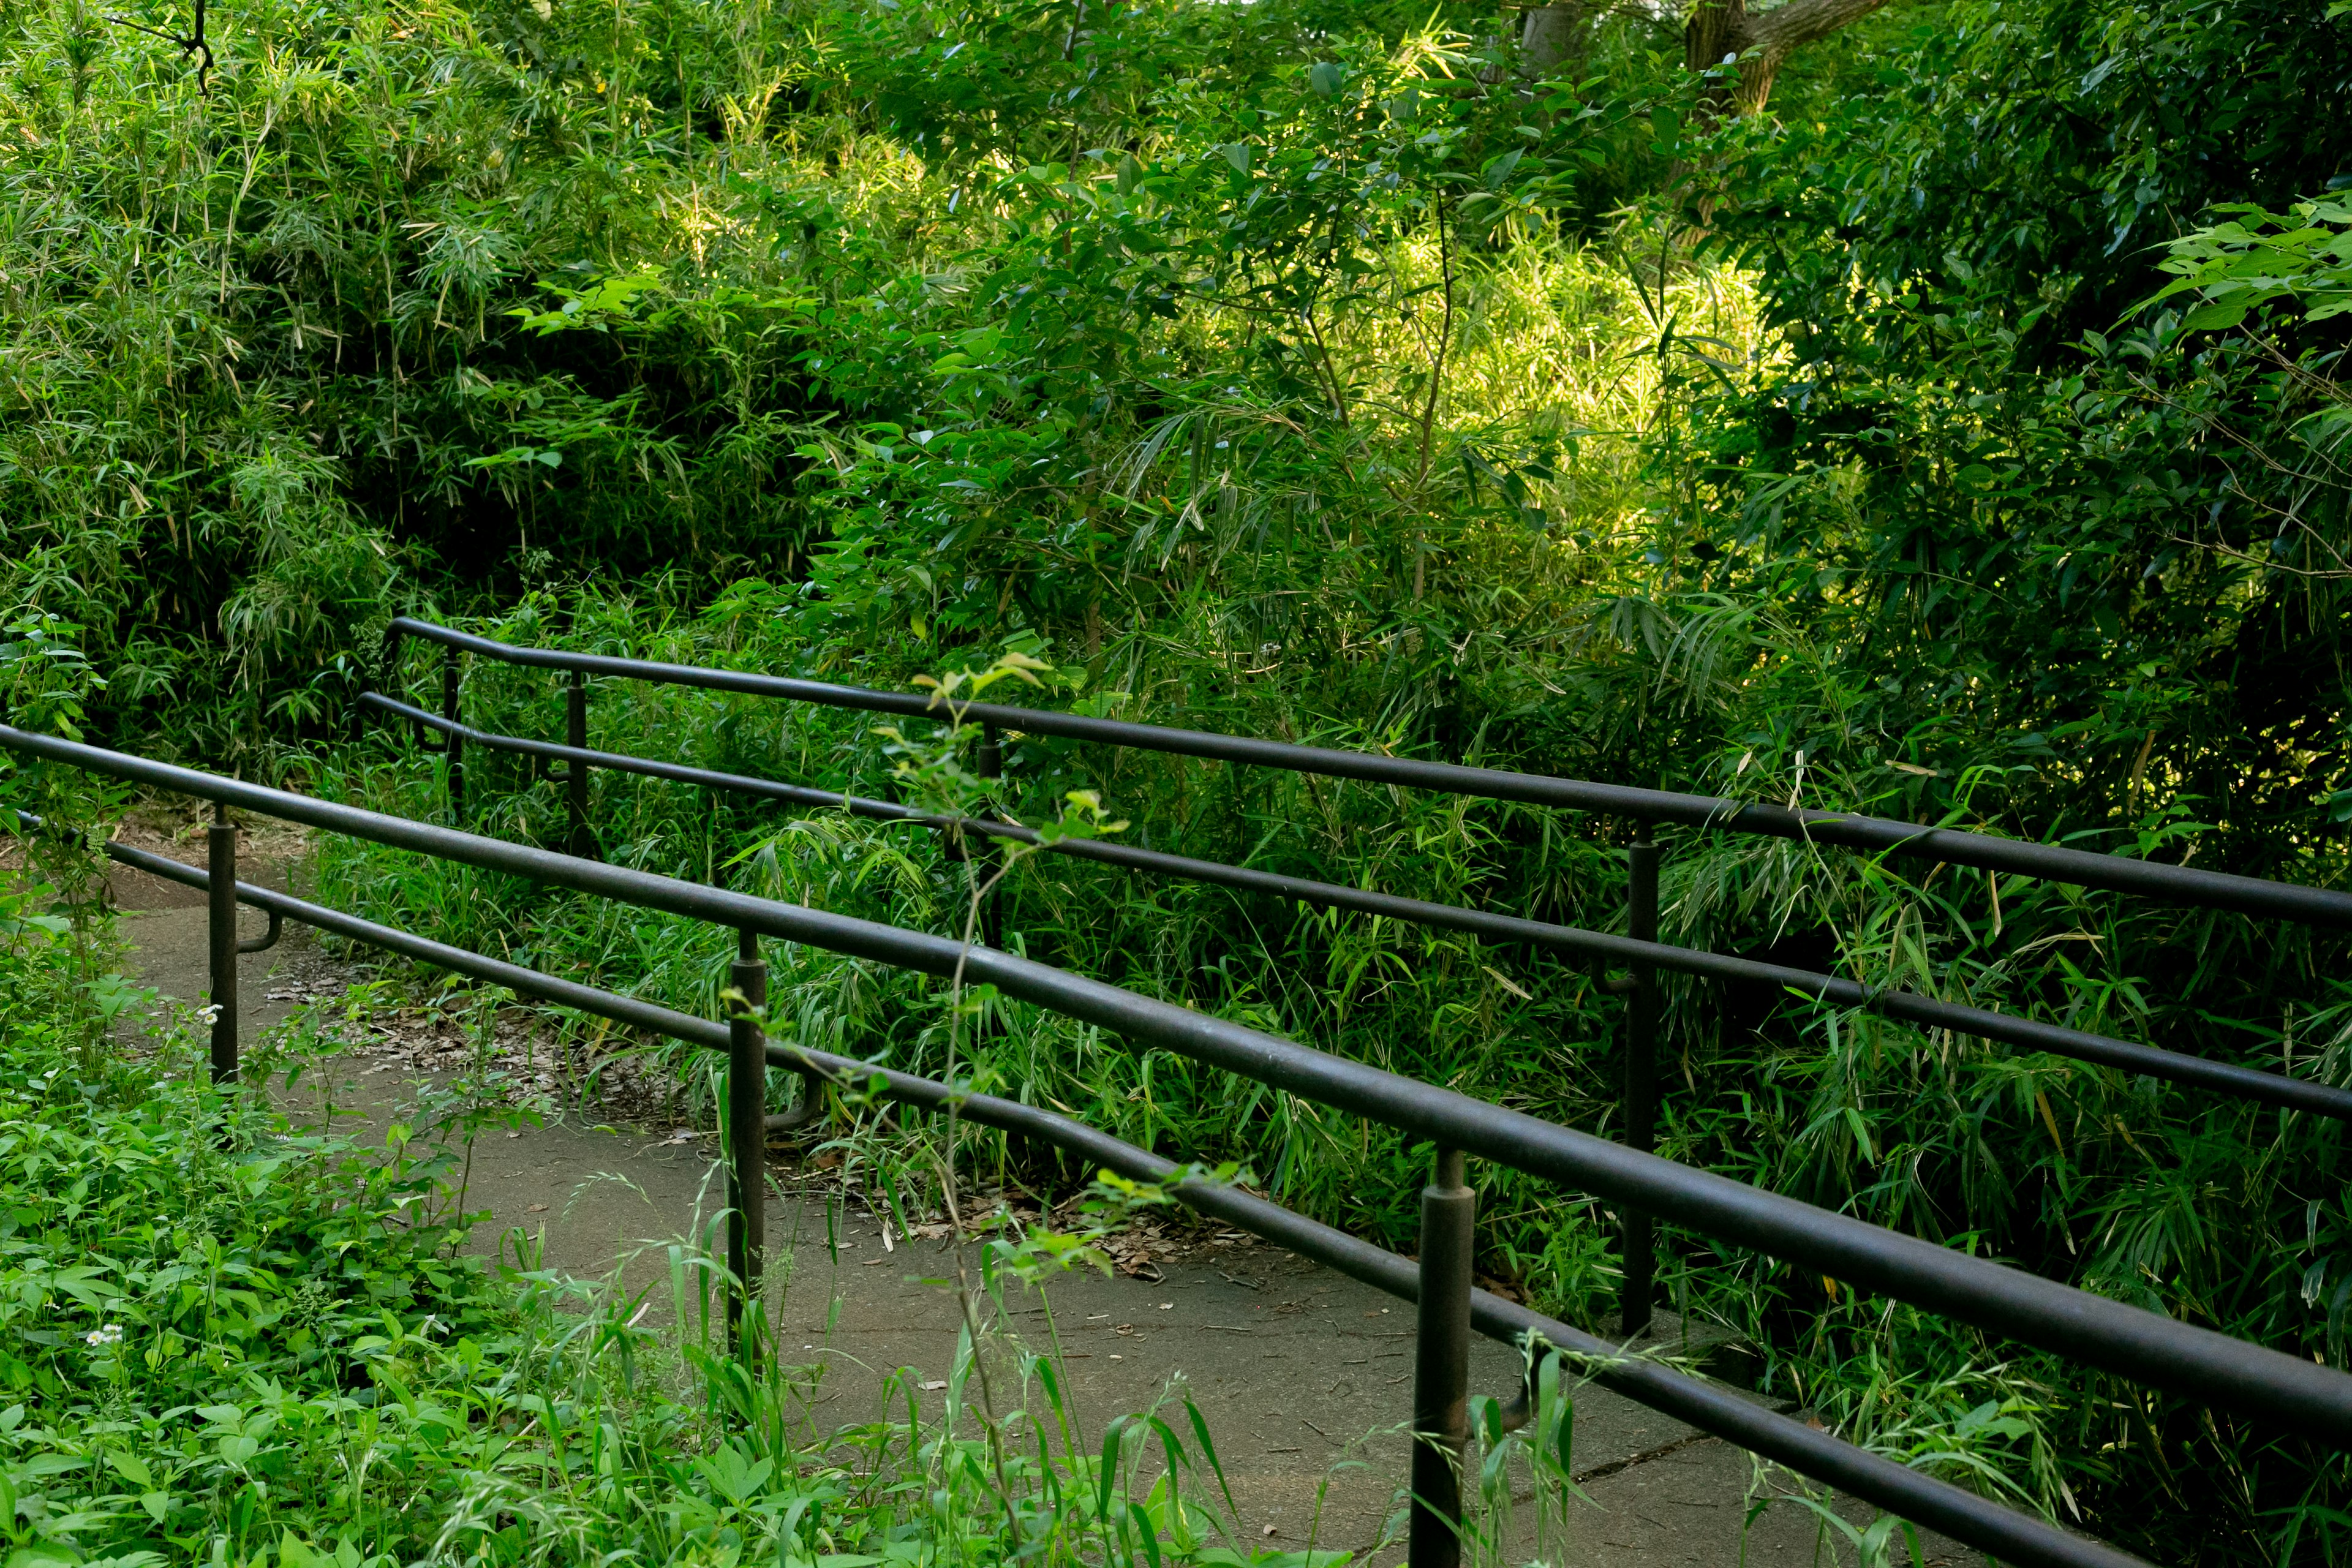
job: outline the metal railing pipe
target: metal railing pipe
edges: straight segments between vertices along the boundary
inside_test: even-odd
[[[237,829],[230,823],[226,808],[217,805],[206,834],[210,886],[207,899],[208,1003],[211,1012],[209,1048],[211,1079],[216,1084],[234,1084],[239,1078],[240,1026],[237,963],[239,946],[236,898]]]
[[[768,969],[761,956],[757,933],[747,928],[739,931],[739,953],[730,971],[727,1144],[730,1212],[727,1228],[730,1280],[729,1316],[730,1336],[747,1354],[758,1345],[766,1241],[765,1118],[767,1053],[760,1016],[766,1006]]]
[[[1499,1107],[1023,958],[803,906],[779,903],[299,795],[0,725],[0,745],[104,774],[443,858],[946,978],[993,984],[1005,994],[1476,1156],[1560,1182],[1665,1219],[2142,1383],[2241,1411],[2327,1443],[2352,1444],[2352,1375],[2153,1313]]]
[[[442,692],[446,785],[452,826],[461,828],[465,826],[465,771],[463,759],[464,741],[468,730],[462,724],[460,650],[455,647],[446,647],[442,671]]]
[[[404,616],[392,624],[405,633],[512,664],[800,701],[845,709],[994,725],[1002,730],[1484,798],[1813,842],[1938,861],[2242,913],[2352,929],[2352,893],[2125,858],[1849,813],[1821,811],[1340,750],[982,703],[959,704],[952,716],[926,695],[887,692],[800,679],[520,647]]]
[[[1128,870],[1172,877],[1475,935],[1498,943],[1531,945],[1601,960],[1801,993],[1837,1005],[1858,1007],[1927,1027],[2001,1042],[2270,1105],[2352,1121],[2352,1090],[2126,1041],[2015,1016],[1780,965],[1209,861],[1096,839],[1065,838],[1049,844],[1033,828],[985,818],[940,816],[898,803],[617,753],[590,751],[465,728],[466,738],[480,747],[729,791],[817,809],[840,809],[866,818],[1000,837]],[[373,691],[361,696],[362,706],[435,730],[447,729],[446,721]]]
[[[1462,1560],[1463,1470],[1469,1436],[1469,1361],[1474,1280],[1475,1194],[1466,1184],[1466,1162],[1459,1150],[1439,1148],[1430,1181],[1422,1193],[1416,1323],[1408,1568],[1457,1568]]]
[[[588,767],[574,757],[564,778],[568,819],[567,851],[576,857],[596,858],[597,839],[589,823]],[[576,752],[584,752],[587,742],[587,689],[583,673],[574,671],[566,694],[566,730],[568,745]]]
[[[1622,1105],[1626,1146],[1645,1153],[1654,1152],[1657,1107],[1656,1041],[1660,1011],[1654,964],[1636,960],[1633,969],[1633,985],[1626,999]],[[1646,1332],[1653,1316],[1655,1250],[1653,1216],[1638,1208],[1626,1208],[1622,1215],[1623,1275],[1621,1292],[1621,1328],[1630,1337]],[[1645,834],[1628,848],[1630,938],[1654,944],[1658,920],[1658,848]]]
[[[260,952],[273,949],[282,937],[282,921],[280,914],[275,910],[268,910],[266,929],[261,936],[239,940],[236,951],[241,954]]]
[[[1003,858],[993,843],[984,843],[971,858],[969,869],[975,889],[987,889],[980,912],[982,939],[991,947],[1003,949],[1004,895],[992,885],[1003,866]],[[982,742],[974,749],[973,776],[995,782],[1003,778],[1003,748],[995,727],[984,726]],[[996,814],[992,801],[989,814]]]
[[[1594,1381],[1616,1393],[2022,1568],[2145,1568],[2139,1560],[1859,1447],[1811,1426],[1489,1293],[1474,1289],[1469,1314],[1475,1331],[1504,1343],[1549,1345],[1571,1356]],[[730,1026],[541,973],[241,882],[237,900],[269,913],[568,1008],[716,1052],[730,1048]],[[1177,1163],[1056,1112],[842,1057],[768,1042],[769,1062],[824,1079],[849,1091],[864,1088],[927,1112],[953,1109],[962,1121],[1045,1142],[1135,1180],[1160,1184],[1179,1173]],[[1420,1273],[1415,1262],[1232,1186],[1195,1179],[1170,1189],[1185,1205],[1410,1303],[1419,1300]],[[117,861],[203,891],[210,887],[205,870],[110,841],[104,851]]]

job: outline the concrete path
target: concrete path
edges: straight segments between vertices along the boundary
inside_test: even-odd
[[[1412,1310],[1321,1268],[1232,1235],[1208,1236],[1163,1268],[1160,1283],[1080,1269],[1056,1278],[1040,1293],[1008,1292],[1003,1334],[1036,1352],[1059,1348],[1070,1403],[1086,1442],[1098,1446],[1105,1423],[1181,1389],[1196,1402],[1215,1438],[1249,1540],[1266,1546],[1345,1548],[1377,1568],[1394,1568],[1404,1553],[1389,1522],[1401,1503],[1411,1392]],[[1785,1493],[1791,1479],[1778,1474],[1758,1493],[1749,1456],[1623,1399],[1590,1386],[1577,1392],[1574,1462],[1587,1497],[1540,1542],[1533,1535],[1525,1479],[1500,1558],[1600,1568],[1730,1564],[1783,1568],[1852,1562],[1806,1509],[1783,1500],[1748,1522],[1751,1497]],[[775,1167],[770,1245],[772,1293],[783,1353],[812,1368],[811,1425],[817,1433],[886,1416],[886,1374],[909,1366],[928,1415],[935,1414],[961,1321],[946,1242],[884,1241],[882,1225],[811,1176]],[[485,1255],[525,1235],[550,1267],[646,1295],[649,1313],[669,1318],[668,1242],[690,1237],[723,1193],[710,1138],[557,1123],[512,1134],[490,1131],[471,1149],[467,1207],[488,1213],[473,1234]],[[204,918],[197,894],[127,872],[114,882],[141,983],[193,1002],[205,988]],[[242,961],[247,1037],[284,1018],[302,998],[338,992],[349,973],[291,927],[279,949]],[[383,1118],[406,1073],[356,1056],[334,1063],[339,1101],[364,1122]],[[1473,1349],[1474,1388],[1507,1401],[1519,1378],[1517,1352],[1480,1340]],[[1922,1536],[1927,1563],[1976,1568],[1985,1560],[1944,1540]],[[1873,1510],[1841,1499],[1838,1511],[1859,1522]]]

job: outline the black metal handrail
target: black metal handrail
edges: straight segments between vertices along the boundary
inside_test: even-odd
[[[1657,944],[1659,847],[1647,837],[1651,820],[1693,822],[1893,850],[2230,908],[2315,920],[2352,910],[2352,896],[1876,819],[1758,806],[1719,814],[1733,802],[982,704],[942,705],[933,698],[745,673],[510,645],[404,616],[386,627],[384,671],[397,678],[401,638],[412,634],[444,645],[440,716],[369,691],[360,703],[441,732],[453,822],[465,823],[463,750],[469,735],[489,747],[565,760],[572,852],[593,854],[595,837],[588,824],[587,770],[597,765],[817,804],[792,787],[717,774],[587,751],[587,676],[596,674],[981,725],[976,771],[990,778],[1002,772],[1001,728],[1507,800],[1630,813],[1642,826],[1626,851],[1628,937],[1618,939],[1197,861],[1151,864],[1148,868],[1438,926],[1627,962],[1626,1001],[1619,1140],[1644,1153],[1655,1148],[1659,1098],[1656,1062],[1661,968],[1778,985],[1910,1021],[2214,1090],[2261,1103],[2341,1118],[2352,1100],[2346,1089],[1885,988]],[[526,667],[568,668],[565,748],[483,732],[462,724],[460,657],[469,651]],[[1648,1326],[1655,1296],[1655,1215],[1621,1207],[1621,1321],[1629,1333]],[[1150,851],[1105,845],[1095,857],[1144,869]],[[997,904],[982,909],[986,940],[1002,947]],[[982,837],[1009,837],[975,823]]]
[[[1634,820],[1762,835],[1921,858],[2237,912],[2352,929],[2352,893],[2016,840],[1922,824],[1339,750],[978,702],[954,705],[957,718],[992,728],[1483,798],[1591,812]],[[853,710],[938,719],[948,717],[935,698],[783,677],[512,645],[404,616],[388,625],[387,674],[396,663],[398,639],[412,636],[511,664],[786,700]]]
[[[1467,1153],[1558,1181],[2125,1377],[2253,1415],[2323,1442],[2352,1441],[2352,1376],[1600,1139],[1007,953],[806,908],[484,837],[1,726],[0,746],[155,788],[600,897],[736,928],[745,947],[733,973],[741,990],[765,989],[756,938],[771,936],[924,973],[992,984],[1003,994],[1426,1139],[1438,1146],[1441,1180],[1424,1191],[1423,1257],[1468,1258],[1465,1236],[1434,1234],[1433,1215],[1468,1213],[1452,1201],[1467,1194],[1443,1177]],[[1426,1495],[1424,1458],[1460,1458],[1462,1390],[1416,1389],[1415,1563],[1445,1563],[1446,1499]],[[730,1145],[738,1156],[730,1260],[749,1300],[761,1243],[759,1109],[746,1091],[730,1096]],[[220,910],[234,938],[234,834],[216,826],[210,895],[215,913],[215,1002],[235,1016],[235,958],[219,952]],[[1422,1367],[1444,1363],[1431,1343],[1470,1331],[1467,1267],[1421,1302]],[[746,1016],[730,1022],[730,1082],[763,1084],[767,1047]],[[1955,1535],[2019,1562],[2117,1562],[2074,1554],[2081,1543],[2061,1534],[2045,1553]]]
[[[2249,1100],[2352,1121],[2352,1090],[1976,1007],[1796,968],[1198,859],[1097,839],[1066,837],[1052,840],[1024,826],[986,817],[937,816],[906,805],[744,775],[488,731],[369,691],[359,700],[368,709],[490,750],[673,782],[865,817],[1003,839],[1125,869],[1192,880],[1475,935],[1503,944],[1526,944],[1601,960],[1645,964],[1700,977],[1770,985],[1912,1023],[2208,1089]]]
[[[1470,1323],[1476,1332],[1518,1349],[1563,1351],[1603,1387],[1848,1493],[2019,1563],[2116,1568],[2138,1561],[1855,1446],[1835,1435],[1475,1287],[1470,1295]],[[239,881],[236,900],[264,910],[274,931],[286,919],[567,1008],[714,1052],[731,1048],[729,1026],[534,971]],[[769,1042],[764,1050],[768,1064],[818,1077],[848,1093],[866,1092],[1012,1134],[1043,1141],[1131,1179],[1158,1184],[1181,1173],[1177,1163],[1059,1113],[837,1055]],[[1185,1205],[1410,1303],[1421,1297],[1417,1263],[1231,1185],[1188,1178],[1168,1189]],[[109,839],[103,851],[118,862],[208,893],[213,879],[203,869]]]

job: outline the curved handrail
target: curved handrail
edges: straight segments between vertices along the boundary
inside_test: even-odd
[[[954,710],[965,721],[1042,735],[1505,801],[1808,841],[1933,860],[2242,913],[2352,929],[2352,892],[2175,866],[1850,813],[1829,812],[1425,761],[982,703],[958,704]],[[797,679],[512,645],[404,616],[388,624],[387,639],[413,636],[512,664],[774,698],[860,710],[941,719],[948,717],[935,698]]]
[[[2352,1443],[2352,1375],[2084,1291],[1444,1089],[1016,956],[817,910],[688,883],[316,799],[1,725],[0,746],[152,787],[647,908],[946,978],[993,984],[1003,994],[1490,1161],[1580,1187],[1642,1211],[2126,1377],[2244,1412],[2337,1445]]]

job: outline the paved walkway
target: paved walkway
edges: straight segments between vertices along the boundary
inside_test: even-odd
[[[1250,1537],[1270,1547],[1346,1547],[1380,1568],[1395,1568],[1403,1548],[1383,1535],[1405,1468],[1412,1321],[1411,1307],[1266,1246],[1229,1243],[1165,1265],[1160,1283],[1079,1270],[1055,1279],[1042,1295],[1010,1293],[1003,1333],[1039,1352],[1059,1343],[1069,1395],[1084,1433],[1096,1445],[1110,1416],[1144,1409],[1181,1381],[1209,1422]],[[1589,1500],[1574,1505],[1564,1539],[1533,1540],[1524,1498],[1504,1556],[1591,1568],[1660,1568],[1681,1564],[1792,1568],[1852,1561],[1802,1507],[1781,1501],[1748,1522],[1753,1470],[1748,1455],[1596,1387],[1577,1394],[1574,1461]],[[945,1242],[883,1244],[882,1226],[861,1210],[841,1215],[828,1245],[824,1205],[838,1199],[778,1167],[783,1197],[772,1201],[771,1271],[784,1352],[815,1369],[811,1420],[817,1432],[885,1415],[885,1375],[896,1367],[919,1367],[928,1413],[937,1413],[961,1318],[953,1293],[935,1281],[954,1272]],[[513,1227],[540,1240],[547,1266],[649,1292],[654,1310],[667,1317],[667,1241],[688,1235],[722,1192],[709,1139],[552,1124],[516,1135],[490,1132],[472,1151],[468,1207],[489,1211],[474,1237],[486,1254]],[[204,912],[195,893],[121,872],[115,883],[142,983],[194,1001],[205,987]],[[300,997],[339,990],[344,972],[291,927],[280,949],[242,961],[248,1037],[286,1016]],[[1517,1352],[1480,1340],[1473,1349],[1474,1388],[1507,1400],[1517,1387]],[[346,1104],[380,1107],[400,1076],[347,1058],[337,1065]],[[1939,1538],[1922,1537],[1927,1563],[1978,1568],[1984,1559]],[[1843,1500],[1840,1512],[1863,1521],[1872,1510]]]

